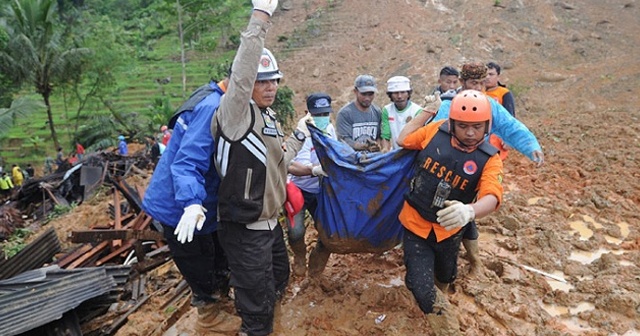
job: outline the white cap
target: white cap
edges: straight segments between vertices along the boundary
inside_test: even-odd
[[[387,82],[387,92],[396,92],[411,91],[411,88],[410,79],[404,76],[395,76],[390,78]]]

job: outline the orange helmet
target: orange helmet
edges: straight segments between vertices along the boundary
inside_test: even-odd
[[[163,132],[166,131],[168,128],[166,125],[162,125],[160,129],[162,133]]]
[[[474,90],[466,90],[457,94],[453,99],[451,103],[450,110],[449,119],[453,121],[472,122],[487,122],[486,134],[490,132],[492,116],[492,108],[489,99],[481,92]]]

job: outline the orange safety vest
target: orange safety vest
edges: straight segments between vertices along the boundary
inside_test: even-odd
[[[508,150],[504,147],[504,143],[502,139],[492,133],[489,138],[489,142],[495,147],[499,150],[500,157],[503,161],[507,158],[508,154]],[[504,95],[510,91],[506,88],[501,86],[497,86],[489,91],[485,91],[486,95],[490,96],[502,105]]]

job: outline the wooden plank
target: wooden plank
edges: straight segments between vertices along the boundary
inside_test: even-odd
[[[115,250],[106,256],[100,259],[96,262],[96,266],[100,266],[109,261],[115,257],[128,250],[134,245],[135,239],[130,239],[119,248]]]
[[[135,219],[127,223],[123,228],[128,229],[137,229],[140,224],[145,218],[146,213],[143,211],[141,211],[140,214],[137,215]]]
[[[76,243],[99,242],[109,240],[127,240],[131,239],[152,240],[156,240],[163,239],[163,235],[157,231],[149,230],[143,230],[123,229],[119,230],[111,229],[109,230],[84,230],[72,231],[70,238],[72,242]]]
[[[144,199],[145,189],[143,188],[139,185],[135,185],[136,191],[138,192],[140,199]]]
[[[128,319],[129,314],[130,315],[142,306],[151,296],[146,296],[141,299],[141,300],[137,302],[137,304],[130,309],[124,314],[114,321],[110,327],[103,332],[103,335],[111,335],[115,333]]]
[[[91,229],[110,229],[114,227],[114,221],[111,221],[106,224],[94,224],[94,225],[89,228]],[[122,217],[121,221],[124,222],[131,219],[134,215],[133,213],[130,213]]]
[[[43,188],[47,193],[52,201],[57,205],[61,205],[60,201],[58,200],[48,188]]]
[[[118,230],[122,228],[122,224],[121,219],[122,221],[120,202],[120,194],[118,190],[114,187],[113,189],[114,193],[114,229]],[[122,241],[120,240],[114,240],[112,243],[112,249],[120,247],[122,245]]]
[[[138,230],[146,230],[151,222],[152,221],[152,217],[148,216],[147,217],[145,213],[145,215],[146,217],[142,223],[137,227],[135,228]],[[158,231],[153,231],[156,232]]]
[[[86,253],[81,257],[79,258],[67,267],[67,269],[75,269],[75,268],[83,265],[84,263],[100,253],[109,246],[109,241],[104,241],[99,244]]]
[[[92,246],[89,244],[84,244],[84,245],[77,249],[73,252],[62,258],[62,259],[58,260],[57,264],[60,268],[64,268],[82,255],[90,250],[91,250]]]
[[[168,318],[166,319],[147,336],[161,336],[169,329],[184,315],[188,312],[191,307],[191,301],[188,295],[181,298],[183,300],[179,304],[178,309],[174,310]]]

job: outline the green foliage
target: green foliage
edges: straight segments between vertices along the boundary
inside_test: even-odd
[[[514,97],[515,98],[522,95],[526,94],[530,89],[530,87],[525,85],[521,83],[513,83],[508,85],[508,88],[511,92]]]
[[[152,106],[147,114],[149,121],[149,125],[147,129],[151,134],[157,132],[162,125],[166,125],[175,112],[175,108],[171,105],[170,100],[168,96],[161,96],[155,98]]]
[[[51,124],[46,113],[32,114],[31,118],[20,118],[4,136],[0,154],[9,162],[23,163],[43,160],[49,150],[57,146],[52,144],[54,137],[48,126],[54,125],[60,137],[60,144],[67,152],[73,148],[73,141],[78,138],[88,150],[112,146],[116,135],[121,133],[130,138],[141,138],[151,131],[156,132],[191,91],[211,79],[218,80],[224,77],[239,43],[239,34],[246,24],[251,7],[249,0],[127,0],[84,0],[82,5],[76,0],[11,0],[1,3],[0,7],[8,7],[12,4],[27,2],[39,5],[47,3],[55,9],[55,1],[63,7],[43,15],[28,16],[47,22],[39,28],[44,37],[51,38],[51,56],[56,56],[59,50],[85,49],[90,58],[79,58],[75,68],[69,68],[60,79],[47,87],[51,105]],[[183,92],[181,77],[180,48],[178,41],[177,3],[182,5],[184,12],[186,85]],[[0,105],[4,95],[21,90],[33,92],[30,81],[17,81],[12,77],[6,77],[7,89],[3,88],[2,77],[11,74],[0,69]],[[0,14],[6,20],[0,31],[0,52],[8,50],[2,47],[15,42],[12,38],[17,30],[11,16]],[[169,84],[158,86],[156,79],[173,77]],[[32,65],[24,68],[41,69],[47,66]],[[47,144],[35,145],[36,138]]]
[[[13,233],[8,240],[2,243],[2,252],[4,259],[8,259],[12,257],[21,251],[26,245],[25,240],[32,234],[31,230],[24,228],[17,228]]]
[[[101,141],[94,136],[98,134],[111,138],[113,134],[106,134],[102,131],[87,137],[80,134],[80,129],[87,124],[92,129],[91,124],[104,115],[96,114],[95,111],[113,107],[112,101],[120,94],[116,74],[126,72],[136,66],[134,49],[129,46],[124,36],[127,35],[123,28],[112,22],[110,18],[105,16],[97,17],[85,12],[81,20],[88,23],[89,29],[76,27],[77,35],[84,45],[91,50],[93,55],[90,61],[82,63],[82,71],[74,73],[74,79],[61,87],[66,119],[75,122],[73,128],[67,128],[69,145],[77,138],[86,145]]]
[[[285,42],[285,49],[294,49],[301,48],[307,45],[309,40],[311,40],[321,34],[321,27],[318,22],[318,20],[322,13],[322,10],[318,10],[315,14],[306,20],[305,25],[302,29],[295,29],[291,35],[292,36],[278,36],[278,42]]]
[[[56,19],[55,14],[56,3],[52,0],[14,0],[5,5],[4,9],[7,20],[0,21],[0,26],[8,33],[8,44],[0,53],[0,70],[18,86],[25,84],[33,87],[37,93],[42,96],[47,107],[48,119],[54,146],[59,146],[51,109],[49,99],[55,87],[71,80],[79,70],[83,60],[91,51],[87,49],[68,46],[64,28]]]
[[[68,213],[77,207],[77,203],[73,202],[69,206],[59,205],[55,205],[52,211],[47,214],[47,219],[46,217],[45,223],[47,223],[54,219],[58,218],[67,213]]]
[[[11,103],[10,108],[0,108],[0,138],[2,138],[13,126],[18,118],[25,118],[34,113],[44,111],[46,106],[40,101],[35,100],[28,97],[19,97]]]
[[[288,130],[292,129],[292,123],[296,116],[295,110],[293,106],[294,91],[287,86],[282,86],[284,87],[279,88],[276,94],[276,98],[274,103],[271,107],[276,113],[276,118],[284,128]]]

